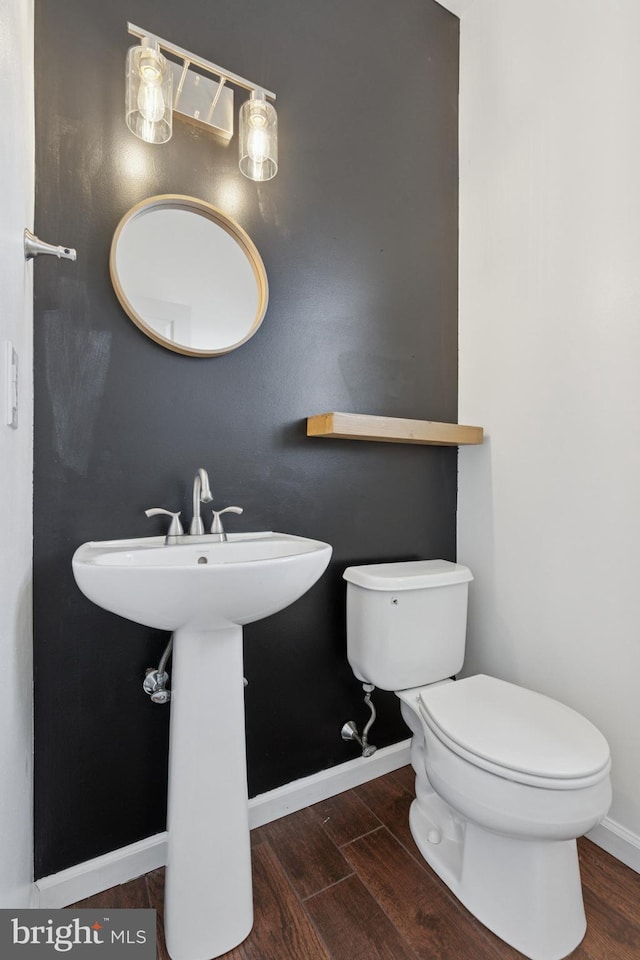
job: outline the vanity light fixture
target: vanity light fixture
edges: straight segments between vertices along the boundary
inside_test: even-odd
[[[256,181],[265,181],[273,178],[277,172],[277,115],[275,109],[266,99],[264,91],[252,91],[250,99],[242,105],[239,117],[239,141],[240,153],[239,169],[247,177]]]
[[[128,22],[128,32],[141,41],[127,53],[126,123],[132,133],[148,143],[163,143],[170,139],[172,132],[172,113],[176,112],[210,129],[228,141],[232,138],[234,130],[233,93],[229,83],[249,91],[251,98],[242,105],[239,118],[239,167],[244,176],[255,181],[268,181],[276,175],[278,167],[277,142],[277,114],[269,100],[275,100],[276,94]],[[182,62],[176,63],[166,58],[165,53]]]
[[[151,143],[162,143],[168,141],[172,134],[173,74],[155,39],[145,36],[139,45],[130,48],[127,55],[126,72],[126,123],[131,132],[144,141]]]

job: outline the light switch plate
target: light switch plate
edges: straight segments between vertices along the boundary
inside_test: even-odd
[[[5,374],[5,421],[6,425],[17,430],[18,422],[18,356],[11,342],[5,341],[4,346],[5,360],[4,364]]]

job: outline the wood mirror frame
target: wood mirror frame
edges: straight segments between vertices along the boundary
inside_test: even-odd
[[[238,348],[254,335],[262,323],[268,305],[268,281],[263,261],[253,241],[235,221],[207,202],[187,196],[168,194],[148,198],[135,205],[123,216],[115,231],[110,252],[110,274],[115,293],[126,314],[151,339],[167,349],[187,356],[206,357],[222,355]],[[197,286],[200,308],[197,312],[192,301]],[[177,271],[179,264],[182,268],[180,278]],[[163,238],[161,230],[169,231]],[[216,324],[216,310],[220,316]]]

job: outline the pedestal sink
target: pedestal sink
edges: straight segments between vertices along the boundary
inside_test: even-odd
[[[174,960],[210,960],[232,949],[249,934],[253,921],[244,724],[242,625],[270,615],[287,606],[308,590],[325,571],[333,548],[325,543],[283,533],[230,534],[227,542],[213,542],[212,537],[182,538],[185,542],[169,545],[161,537],[85,543],[73,554],[73,572],[80,590],[100,607],[141,624],[174,632],[170,734],[168,809],[168,848],[165,901],[165,933],[168,952]]]

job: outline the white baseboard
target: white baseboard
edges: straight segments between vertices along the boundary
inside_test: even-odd
[[[127,882],[166,864],[167,833],[163,832],[36,881],[33,907],[54,909],[64,907],[116,885]],[[249,822],[252,829],[369,781],[408,764],[410,739],[378,750],[371,758],[358,758],[280,787],[249,800]]]
[[[640,874],[640,837],[606,816],[599,825],[586,835],[589,839]]]
[[[36,896],[34,906],[42,908],[61,908],[112,887],[127,882],[166,864],[167,834],[163,832],[41,879],[35,882]]]
[[[404,766],[410,762],[410,738],[399,743],[380,749],[369,758],[360,757],[285,785],[263,794],[249,800],[249,822],[252,829],[338,794]]]

